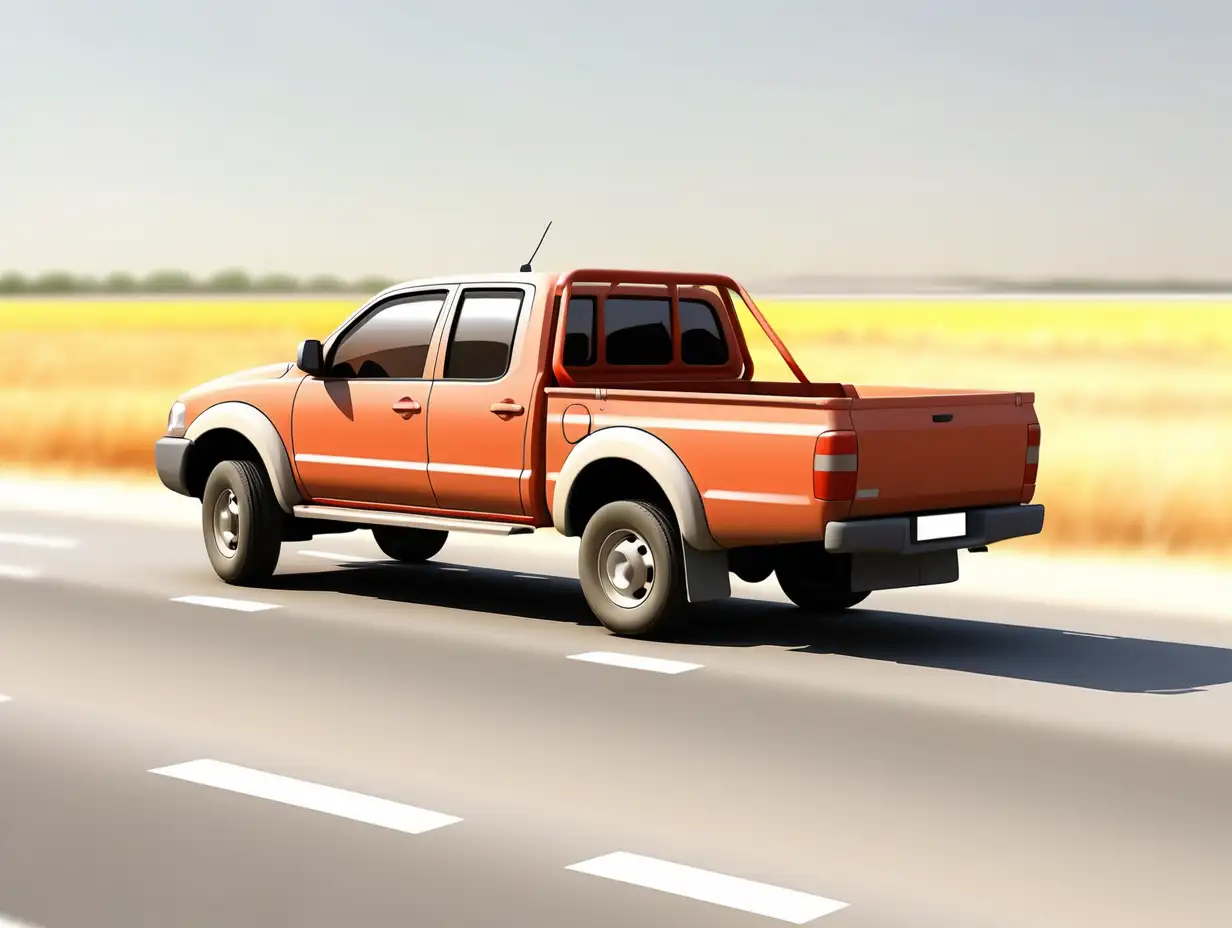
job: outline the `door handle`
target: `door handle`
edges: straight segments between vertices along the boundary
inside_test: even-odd
[[[505,400],[491,405],[490,411],[501,417],[515,417],[524,414],[524,407],[510,400]]]
[[[404,397],[392,404],[392,409],[405,419],[409,419],[411,416],[420,411],[421,408],[418,402],[409,397]]]

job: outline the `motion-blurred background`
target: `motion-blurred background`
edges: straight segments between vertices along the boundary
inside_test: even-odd
[[[291,358],[300,338],[322,335],[389,280],[456,272],[514,269],[529,256],[548,218],[556,222],[535,264],[542,269],[603,265],[723,271],[743,279],[814,380],[1035,391],[1044,434],[1038,499],[1050,507],[1045,533],[1017,547],[1227,559],[1232,553],[1232,127],[1232,6],[1199,0],[1147,5],[1060,0],[1018,5],[900,0],[648,4],[299,2],[53,2],[7,6],[0,29],[0,468],[152,480],[152,445],[178,392],[231,370]],[[753,345],[761,379],[789,376],[760,336]]]

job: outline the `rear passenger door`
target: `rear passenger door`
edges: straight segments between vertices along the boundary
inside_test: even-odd
[[[528,420],[539,371],[535,352],[522,349],[528,342],[527,324],[532,315],[535,287],[528,284],[467,285],[461,289],[448,320],[445,340],[438,357],[427,418],[430,482],[440,509],[476,515],[523,516],[530,498],[530,472],[527,458]]]

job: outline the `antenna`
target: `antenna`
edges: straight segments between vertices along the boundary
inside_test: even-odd
[[[531,263],[534,259],[546,236],[552,224],[550,220],[539,242],[527,263],[521,266],[520,272],[524,273],[528,273],[532,271],[532,267]]]

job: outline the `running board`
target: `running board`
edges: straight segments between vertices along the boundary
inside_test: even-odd
[[[390,511],[347,508],[332,506],[298,505],[293,507],[293,515],[298,518],[327,520],[370,525],[391,526],[438,531],[452,531],[499,535],[533,534],[534,528],[525,524],[443,517]]]

